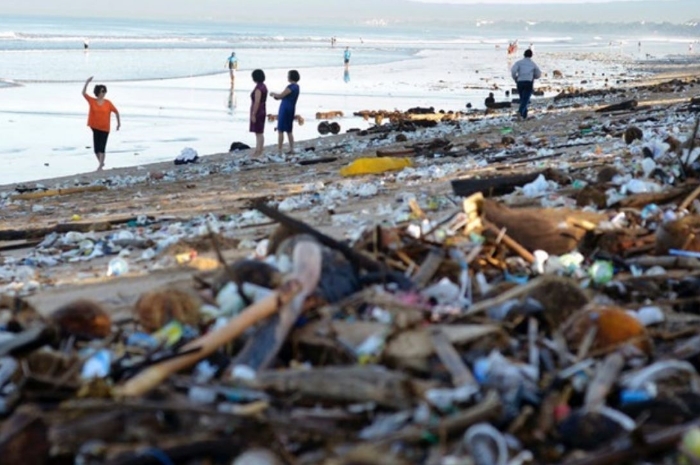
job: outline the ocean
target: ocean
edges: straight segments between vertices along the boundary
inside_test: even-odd
[[[87,107],[79,92],[88,75],[109,87],[108,95],[122,115],[122,131],[111,133],[107,149],[107,168],[172,160],[183,148],[192,147],[202,155],[225,152],[233,140],[253,145],[255,137],[247,131],[251,85],[250,72],[257,67],[266,71],[269,91],[283,91],[287,69],[299,69],[301,93],[297,111],[308,123],[294,129],[298,141],[318,137],[314,116],[317,111],[341,110],[346,116],[339,121],[343,131],[352,127],[363,129],[371,124],[351,115],[362,109],[405,109],[416,106],[433,106],[437,109],[460,111],[469,103],[478,108],[489,89],[510,88],[509,66],[514,57],[506,58],[507,43],[517,39],[522,50],[531,44],[542,69],[577,70],[577,82],[587,72],[621,73],[638,60],[685,54],[694,38],[670,34],[606,32],[585,27],[579,31],[530,29],[528,25],[502,27],[474,24],[464,28],[422,28],[380,24],[350,25],[342,28],[137,20],[0,17],[0,162],[0,185],[91,171],[95,164],[89,131],[85,126]],[[239,60],[235,91],[231,93],[225,59],[234,50]],[[346,46],[353,52],[349,69],[344,70],[341,56]],[[266,144],[277,142],[273,124],[267,124]],[[269,99],[266,112],[276,114],[277,102]],[[330,37],[337,37],[333,48]]]

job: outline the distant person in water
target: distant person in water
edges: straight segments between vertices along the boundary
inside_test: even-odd
[[[351,56],[351,51],[350,53],[349,47],[346,47],[344,53],[344,65],[346,69],[347,67],[348,69]]]
[[[235,73],[238,68],[238,59],[233,51],[227,59],[227,65],[229,70],[230,78],[230,85],[232,89],[234,88],[235,78]]]
[[[268,93],[267,88],[264,83],[265,81],[265,73],[262,69],[257,69],[252,72],[252,80],[257,84],[251,93],[251,101],[250,120],[249,131],[256,134],[256,145],[253,157],[259,157],[263,154],[265,122],[266,116],[266,101]]]
[[[495,104],[495,100],[493,92],[490,92],[487,98],[485,99],[484,104],[486,108],[492,108]]]
[[[83,43],[84,47],[84,50],[88,50],[89,46],[89,42],[88,39],[85,39]]]
[[[104,168],[106,145],[110,130],[111,114],[115,114],[117,122],[116,130],[120,130],[120,115],[116,107],[105,96],[107,92],[106,86],[99,84],[94,86],[95,99],[87,94],[87,87],[94,77],[90,76],[86,81],[82,90],[82,94],[89,104],[89,111],[87,125],[92,129],[93,135],[93,147],[95,155],[98,161],[98,166],[97,171],[101,171]]]
[[[533,51],[529,49],[524,52],[524,58],[516,62],[511,69],[511,73],[512,77],[516,83],[520,99],[519,114],[523,119],[527,118],[529,102],[533,92],[534,86],[534,80],[541,78],[541,72],[538,66],[532,59]]]
[[[279,93],[274,92],[270,94],[275,100],[281,100],[278,113],[277,127],[278,135],[278,151],[281,156],[283,153],[284,134],[286,133],[289,144],[289,154],[294,153],[294,147],[293,124],[295,118],[296,106],[300,91],[299,84],[300,76],[297,70],[289,70],[287,77],[289,83],[283,92]]]

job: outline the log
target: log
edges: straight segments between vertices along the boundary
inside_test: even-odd
[[[298,164],[304,166],[313,165],[317,164],[330,163],[338,160],[338,158],[336,157],[319,157],[321,158],[316,158],[312,159],[304,160],[299,161]]]
[[[632,110],[636,109],[638,105],[638,101],[634,99],[629,100],[625,101],[619,103],[610,105],[600,108],[596,110],[597,113],[612,112],[617,111]]]
[[[457,179],[451,181],[452,188],[455,195],[465,197],[481,191],[485,197],[505,195],[515,191],[516,187],[521,187],[537,179],[541,172],[525,174],[501,176],[485,178]]]
[[[417,151],[413,148],[406,149],[378,149],[375,154],[379,157],[400,157],[415,156]]]
[[[0,230],[0,241],[5,241],[28,240],[41,238],[54,232],[59,233],[64,233],[72,231],[82,232],[99,231],[105,231],[111,229],[112,225],[124,224],[137,219],[131,215],[129,217],[117,218],[109,220],[92,222],[73,222],[57,224],[53,226],[31,229],[24,229],[20,230],[8,229]],[[154,219],[149,217],[149,221]]]

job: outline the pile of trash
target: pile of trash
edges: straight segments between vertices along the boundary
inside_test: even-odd
[[[117,281],[136,263],[149,263],[170,253],[179,264],[194,261],[197,247],[177,248],[194,237],[216,253],[216,265],[192,274],[191,282],[148,290],[137,297],[128,318],[117,318],[105,303],[80,298],[42,316],[21,291],[0,296],[0,455],[3,463],[156,464],[160,463],[309,464],[592,464],[700,462],[700,195],[696,123],[690,137],[651,131],[639,120],[636,127],[610,121],[583,125],[559,148],[549,140],[515,138],[511,128],[499,142],[445,142],[446,130],[429,129],[435,141],[356,160],[339,175],[384,174],[381,182],[346,180],[324,190],[322,181],[276,204],[260,200],[224,225],[214,216],[160,225],[141,215],[128,228],[115,231],[46,231],[31,255],[0,267],[0,279],[31,281],[34,268],[111,256],[106,273]],[[336,199],[374,197],[389,180],[400,183],[454,172],[453,161],[430,167],[419,166],[428,151],[434,159],[473,156],[474,174],[450,183],[458,202],[429,205],[407,196],[404,211],[388,210],[396,221],[362,228],[350,241],[329,236],[298,218],[294,212],[318,204],[328,211]],[[229,263],[224,257],[223,231],[264,220],[278,224],[269,237],[246,246],[250,256]],[[536,164],[560,155],[558,150],[611,138],[627,160],[594,150],[581,161],[567,161],[554,170]],[[518,174],[493,170],[498,163],[509,165]]]
[[[443,218],[432,218],[412,201],[413,219],[401,227],[371,227],[352,244],[337,240],[262,202],[254,208],[280,224],[270,237],[259,243],[253,256],[195,275],[190,287],[154,289],[139,296],[130,319],[115,321],[100,303],[82,299],[63,306],[45,319],[20,297],[4,296],[0,306],[0,413],[0,450],[4,463],[202,463],[243,463],[256,457],[259,463],[420,463],[453,464],[548,463],[599,464],[678,456],[697,461],[700,345],[697,299],[700,277],[693,234],[654,255],[624,259],[637,238],[624,230],[599,229],[613,220],[600,213],[540,208],[510,208],[477,194],[467,197],[458,209]],[[694,228],[690,213],[656,230],[656,246],[677,228]],[[640,221],[643,228],[671,210],[655,206]]]

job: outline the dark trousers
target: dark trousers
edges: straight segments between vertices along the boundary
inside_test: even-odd
[[[517,81],[517,88],[519,95],[519,99],[520,103],[519,108],[519,113],[523,118],[527,118],[527,110],[533,91],[533,81]]]
[[[105,153],[106,147],[107,142],[109,133],[107,132],[91,128],[93,133],[93,149],[95,154],[100,153]]]

